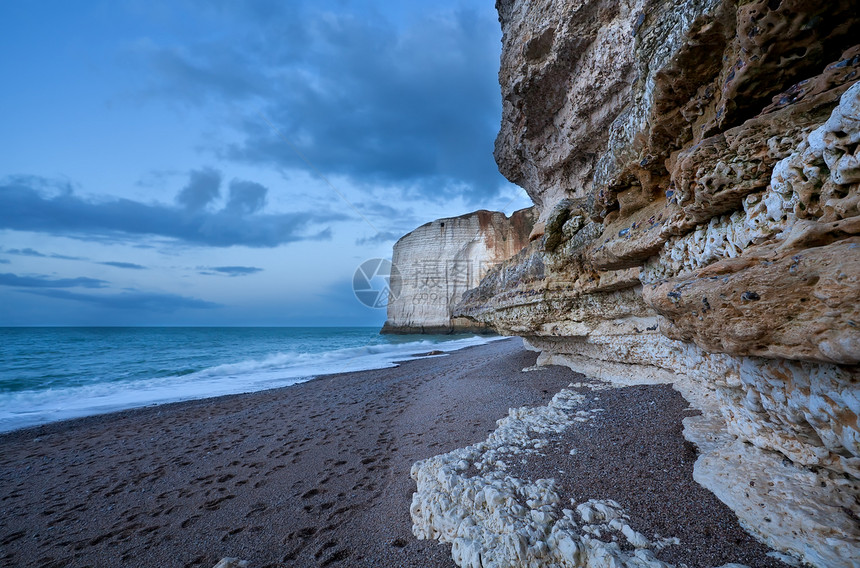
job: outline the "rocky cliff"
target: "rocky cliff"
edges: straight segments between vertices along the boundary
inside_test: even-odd
[[[423,225],[399,239],[394,247],[392,261],[400,276],[400,290],[389,302],[383,333],[449,333],[461,331],[489,331],[488,325],[465,318],[455,318],[452,314],[453,308],[461,299],[466,290],[476,287],[491,268],[510,258],[526,246],[534,224],[534,208],[516,211],[508,218],[504,213],[482,210],[457,217],[440,219]]]
[[[613,381],[646,380],[674,383],[704,415],[685,420],[685,435],[700,448],[694,476],[736,512],[745,528],[774,548],[815,566],[857,566],[860,553],[860,204],[860,5],[857,1],[761,0],[498,0],[497,5],[504,34],[500,78],[504,107],[495,155],[503,175],[525,188],[537,206],[539,219],[531,246],[489,273],[478,288],[466,294],[454,313],[523,339],[541,353],[538,362],[560,364]]]

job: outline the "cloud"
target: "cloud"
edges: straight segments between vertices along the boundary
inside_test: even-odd
[[[243,139],[223,151],[223,157],[254,163],[347,176],[353,183],[397,185],[413,194],[436,200],[458,194],[475,203],[496,195],[504,182],[491,155],[502,109],[497,78],[500,30],[491,3],[479,11],[438,8],[404,24],[393,24],[377,11],[340,4],[336,12],[308,3],[292,2],[257,13],[237,4],[220,4],[220,16],[231,23],[231,37],[218,42],[200,41],[179,47],[151,42],[137,45],[135,54],[146,66],[144,91],[196,106],[207,103],[229,108],[239,104],[262,111],[242,114],[237,125]]]
[[[190,198],[186,199],[182,207],[156,203],[143,203],[123,198],[111,198],[98,201],[77,196],[67,186],[51,195],[43,190],[51,182],[42,178],[19,176],[0,181],[0,229],[41,232],[92,240],[106,239],[121,240],[146,235],[159,236],[188,244],[216,247],[244,246],[253,247],[272,247],[296,241],[328,239],[331,235],[330,228],[321,228],[318,224],[349,218],[344,214],[322,211],[269,214],[250,210],[254,203],[255,195],[246,182],[241,182],[237,195],[238,210],[227,207],[217,211],[189,209]],[[183,191],[197,184],[197,172],[191,172],[192,181]]]
[[[397,219],[408,218],[414,218],[414,211],[412,207],[401,209],[379,201],[367,200],[356,204],[357,208],[364,212],[385,217]]]
[[[86,260],[82,257],[69,256],[53,253],[46,254],[30,248],[26,248],[22,249],[7,249],[4,251],[8,254],[23,256],[69,260]]]
[[[74,287],[97,288],[103,288],[109,283],[103,280],[84,277],[70,278],[51,278],[44,276],[21,276],[9,273],[0,274],[0,285],[27,288],[67,288]]]
[[[233,277],[238,276],[243,276],[257,273],[264,270],[261,268],[255,267],[233,266],[224,266],[220,267],[201,267],[201,271],[198,273],[205,275],[225,275]]]
[[[220,192],[221,176],[220,172],[210,168],[191,172],[189,183],[179,193],[176,198],[177,203],[191,211],[199,211],[215,199],[220,196]]]
[[[209,309],[222,307],[218,304],[194,298],[166,293],[138,292],[137,291],[106,295],[87,294],[60,290],[26,290],[27,293],[58,299],[73,301],[112,309],[133,310],[168,313],[183,309]]]
[[[10,261],[7,259],[0,259],[0,264],[10,264]]]
[[[355,241],[357,245],[374,244],[378,244],[386,242],[392,242],[398,240],[402,235],[398,233],[387,231],[385,232],[379,232],[372,236],[360,238]]]
[[[99,262],[98,264],[120,268],[126,269],[143,270],[148,268],[145,266],[133,263],[116,261],[105,261],[103,262]]]
[[[230,192],[228,201],[226,205],[225,210],[241,215],[247,215],[255,213],[264,207],[266,203],[267,188],[258,183],[247,181],[233,180],[230,185]]]
[[[25,248],[23,249],[7,249],[5,252],[8,254],[12,254],[16,255],[46,258],[49,256],[31,248]]]

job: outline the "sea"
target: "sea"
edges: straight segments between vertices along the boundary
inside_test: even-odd
[[[319,375],[392,367],[430,351],[448,352],[493,341],[500,337],[469,335],[380,335],[378,327],[204,328],[110,327],[64,328],[0,328],[0,432],[67,419],[171,402],[272,389],[308,381]]]

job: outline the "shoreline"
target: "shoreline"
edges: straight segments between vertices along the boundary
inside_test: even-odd
[[[323,376],[304,383],[266,391],[165,404],[47,424],[0,434],[0,565],[87,566],[214,566],[223,556],[249,559],[253,568],[283,566],[373,566],[386,561],[401,566],[454,567],[448,547],[412,537],[408,503],[415,486],[407,475],[413,462],[484,438],[507,409],[508,400],[521,404],[542,404],[569,380],[569,370],[550,370],[541,382],[519,376],[500,384],[497,376],[530,365],[535,355],[524,351],[515,338],[463,349],[442,357],[419,358],[391,368]]]
[[[410,503],[417,486],[408,475],[414,463],[486,440],[511,407],[546,405],[557,392],[583,377],[567,368],[552,366],[525,373],[521,370],[534,365],[537,354],[524,349],[515,338],[454,351],[447,356],[414,359],[394,368],[322,376],[307,382],[273,390],[166,404],[48,424],[0,435],[0,564],[81,567],[89,565],[212,567],[224,556],[248,560],[250,568],[333,566],[386,566],[452,568],[451,547],[432,540],[417,540],[412,534]],[[767,550],[737,528],[737,519],[724,507],[710,519],[717,528],[732,525],[733,550]],[[680,427],[652,434],[677,439]],[[609,465],[617,457],[609,447],[600,449]],[[691,463],[683,481],[693,487]],[[708,538],[721,539],[718,530]],[[618,485],[627,483],[619,473]]]
[[[291,355],[278,352],[259,357],[212,363],[199,369],[174,376],[155,375],[132,381],[115,383],[108,381],[74,385],[58,384],[54,389],[30,391],[9,391],[8,397],[25,396],[23,401],[5,398],[0,402],[0,435],[24,429],[70,420],[191,401],[247,394],[290,387],[330,375],[376,370],[395,367],[407,361],[424,356],[419,351],[440,351],[447,354],[476,345],[482,345],[504,338],[483,336],[471,332],[446,336],[444,340],[417,337],[410,341],[398,341],[337,348],[313,353],[300,353],[296,356],[314,360],[275,368],[269,368],[269,360]],[[19,406],[29,408],[27,412],[17,413],[12,410]]]
[[[261,390],[217,395],[206,397],[147,404],[142,406],[114,410],[77,417],[61,419],[36,425],[26,426],[0,432],[0,445],[8,438],[14,438],[16,434],[43,429],[48,430],[56,429],[63,430],[76,427],[78,423],[84,425],[90,422],[100,422],[114,418],[121,418],[126,415],[133,416],[139,413],[148,413],[156,409],[163,408],[167,409],[174,406],[194,405],[195,403],[204,404],[221,401],[226,402],[251,395],[284,391],[315,381],[374,372],[390,368],[386,368],[330,373],[316,375],[296,383]],[[412,354],[410,359],[392,361],[396,366],[389,369],[398,368],[404,364],[410,362],[447,355],[470,349],[482,347],[489,344],[482,344],[463,347],[453,351],[433,350],[426,352]],[[519,339],[505,336],[504,340]],[[46,436],[53,432],[46,432]]]

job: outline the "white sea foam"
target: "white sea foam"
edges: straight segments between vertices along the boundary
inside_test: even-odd
[[[400,362],[415,359],[420,353],[435,350],[449,352],[503,338],[474,336],[441,342],[424,340],[337,349],[321,353],[279,352],[260,359],[253,359],[215,366],[182,376],[174,376],[122,382],[100,382],[89,385],[7,393],[0,394],[0,432],[61,420],[165,403],[251,392],[287,386],[307,381],[322,375],[394,367]]]

